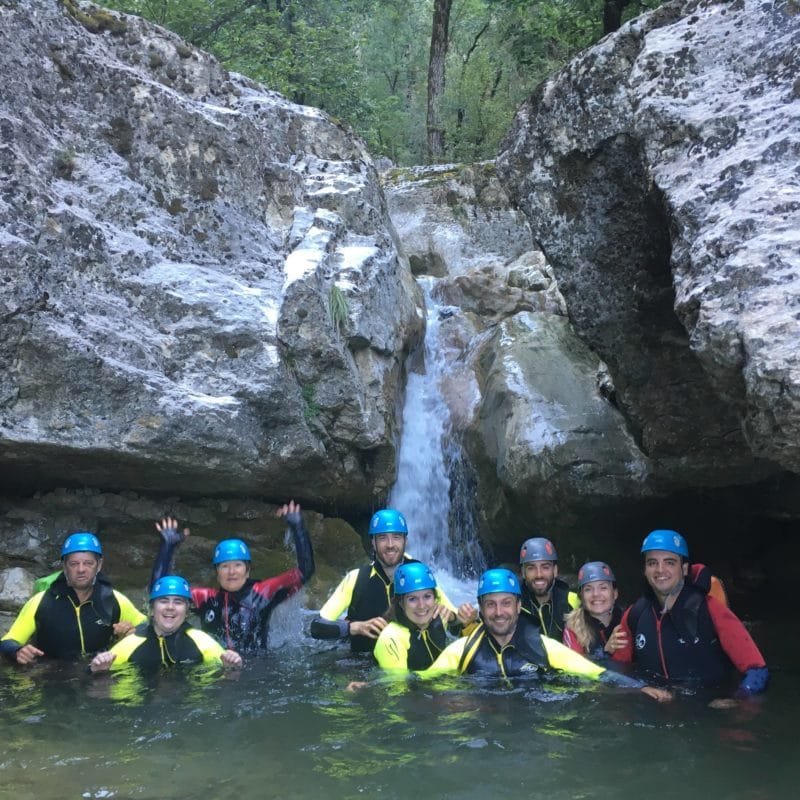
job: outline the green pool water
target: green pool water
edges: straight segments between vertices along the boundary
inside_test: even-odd
[[[758,635],[774,675],[766,696],[725,711],[708,709],[706,695],[679,695],[671,705],[659,706],[641,694],[585,685],[508,684],[452,678],[434,683],[384,681],[371,667],[349,658],[346,652],[304,640],[250,662],[240,674],[225,679],[170,673],[154,678],[91,676],[81,667],[40,665],[29,671],[4,665],[0,678],[0,797],[18,800],[61,798],[442,798],[486,800],[490,798],[688,798],[754,800],[797,797],[797,722],[800,712],[797,659],[800,625],[760,626]],[[371,682],[355,694],[344,687],[354,678]]]

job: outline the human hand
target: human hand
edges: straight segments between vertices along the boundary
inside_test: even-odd
[[[225,667],[232,668],[240,668],[243,663],[242,657],[236,652],[227,648],[220,655],[220,660]]]
[[[109,651],[105,651],[97,654],[90,663],[90,671],[93,673],[108,671],[116,658],[116,654]]]
[[[432,619],[440,618],[445,625],[455,618],[454,612],[445,605],[441,603],[437,603],[434,608]]]
[[[123,638],[131,633],[135,630],[135,625],[128,621],[121,621],[113,624],[112,628],[114,633],[118,638]]]
[[[34,663],[38,657],[42,657],[46,654],[43,651],[30,644],[26,644],[17,650],[15,657],[18,664],[23,665],[28,665]]]
[[[476,621],[478,617],[478,611],[469,603],[465,602],[459,606],[457,613],[458,621],[464,625],[470,624]]]
[[[628,636],[621,624],[614,628],[610,637],[604,646],[605,653],[606,652],[613,655],[618,650],[626,648],[628,644]]]
[[[387,622],[384,618],[379,616],[365,621],[353,621],[349,623],[350,634],[362,635],[372,639],[377,639],[380,633],[387,624]]]
[[[276,516],[280,517],[282,516],[286,517],[286,521],[291,524],[297,524],[301,522],[301,506],[290,499],[289,503],[285,504],[276,511]]]
[[[350,681],[345,688],[346,688],[346,691],[353,692],[367,687],[369,682],[363,681]]]
[[[710,702],[709,701],[708,707],[716,710],[724,710],[734,708],[736,708],[739,704],[737,700],[733,698],[716,698]]]
[[[645,686],[640,689],[645,694],[660,703],[671,702],[674,698],[673,693],[666,689],[649,686]]]
[[[188,527],[183,529],[182,533],[178,531],[178,523],[177,519],[169,517],[164,517],[159,523],[155,523],[155,526],[163,540],[169,544],[179,544],[190,535],[190,531]]]

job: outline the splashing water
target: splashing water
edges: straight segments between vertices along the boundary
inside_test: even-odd
[[[424,369],[409,374],[403,416],[403,428],[399,452],[398,476],[389,498],[389,506],[405,513],[409,528],[409,552],[434,570],[438,581],[454,602],[474,598],[476,574],[483,568],[483,558],[474,533],[474,514],[469,481],[464,474],[460,445],[453,434],[450,411],[442,393],[442,382],[447,373],[448,359],[456,355],[443,341],[441,328],[443,320],[458,313],[459,309],[452,306],[438,306],[431,296],[433,279],[422,277],[419,281],[424,293],[427,311],[427,326],[424,349]]]

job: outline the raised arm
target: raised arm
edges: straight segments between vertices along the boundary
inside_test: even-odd
[[[293,536],[297,557],[298,568],[300,571],[303,585],[313,576],[315,569],[313,550],[309,535],[305,527],[301,511],[301,507],[292,500],[276,511],[278,517],[283,516],[289,526]]]
[[[158,579],[172,572],[171,567],[175,550],[180,543],[190,535],[189,528],[184,528],[183,532],[179,532],[177,519],[166,517],[154,525],[160,536],[160,546],[154,562],[149,588],[153,586]]]

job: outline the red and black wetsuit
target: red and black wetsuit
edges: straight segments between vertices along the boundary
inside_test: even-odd
[[[651,590],[624,613],[621,622],[622,629],[627,635],[628,645],[613,654],[613,660],[629,663],[633,662],[648,673],[673,681],[690,681],[709,686],[721,683],[730,675],[732,667],[746,675],[740,689],[746,692],[761,691],[766,687],[767,671],[763,657],[742,623],[730,609],[714,597],[707,595],[705,585],[692,583],[690,578],[684,585],[671,608],[663,614],[660,604]]]
[[[284,517],[293,534],[297,556],[298,566],[279,575],[259,581],[248,579],[240,590],[232,592],[218,588],[192,587],[191,591],[193,603],[200,618],[202,630],[217,638],[224,646],[242,654],[266,652],[270,615],[280,603],[295,593],[312,577],[315,568],[312,546],[300,513],[293,512]],[[167,537],[162,530],[162,544],[155,562],[151,584],[168,572],[175,546],[183,538],[175,531],[168,531]]]
[[[604,649],[615,627],[620,624],[623,612],[619,606],[615,605],[613,609],[611,619],[608,625],[603,625],[603,623],[582,609],[587,623],[595,634],[595,643],[588,649],[584,649],[578,641],[576,634],[570,628],[565,626],[563,633],[563,643],[575,651],[596,662],[609,659],[610,655]]]

